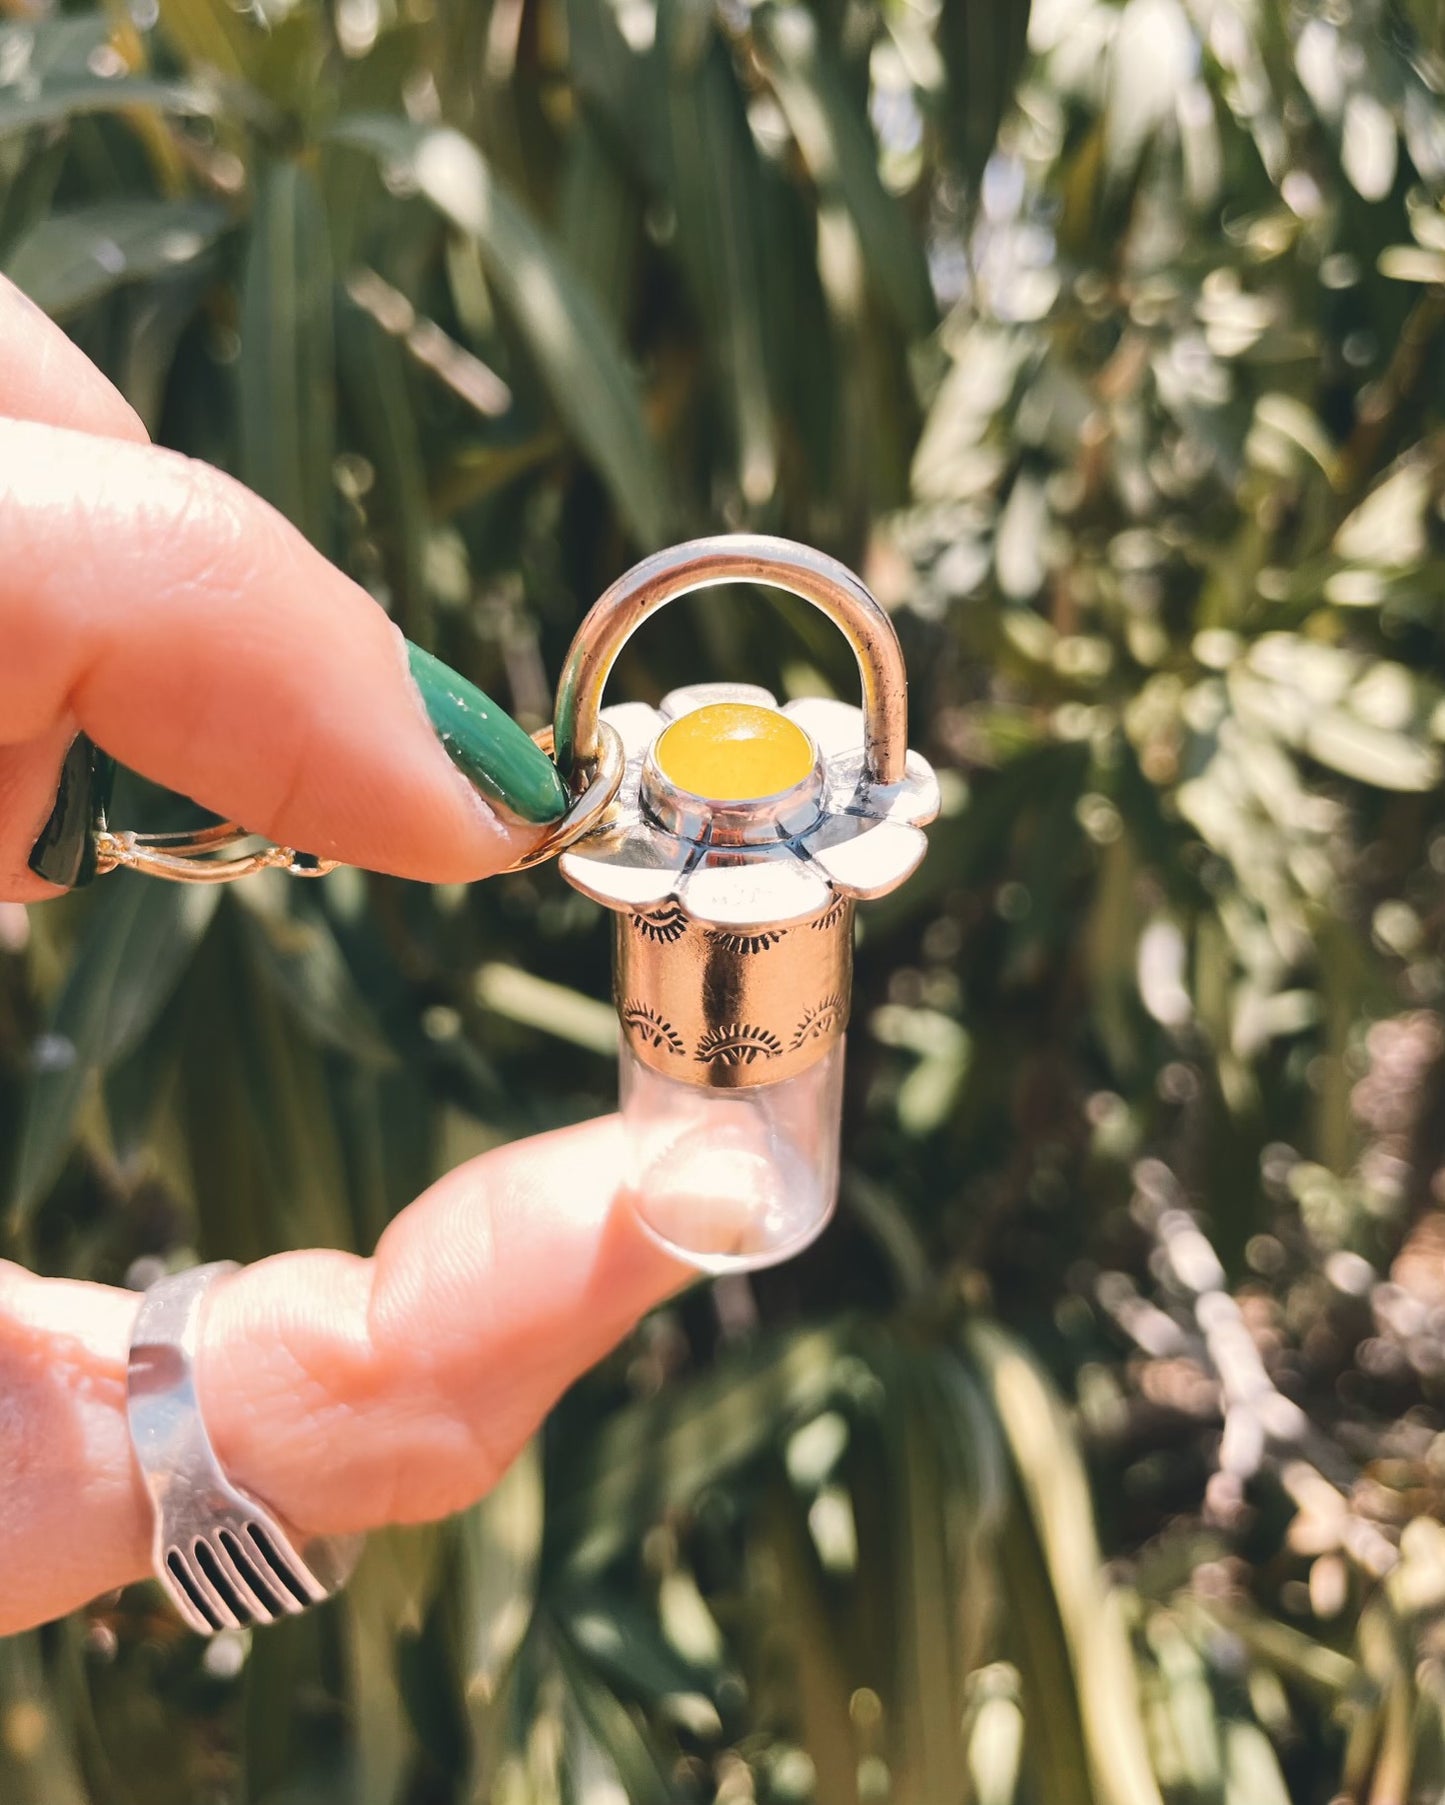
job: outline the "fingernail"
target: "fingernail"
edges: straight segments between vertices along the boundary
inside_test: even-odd
[[[90,883],[96,873],[95,830],[104,826],[114,772],[113,761],[82,734],[73,741],[63,762],[55,805],[28,857],[29,868],[45,880],[71,889]]]
[[[482,691],[426,651],[407,642],[409,666],[434,729],[454,764],[491,800],[525,822],[537,824],[553,821],[565,812],[569,800],[557,768],[522,728]]]

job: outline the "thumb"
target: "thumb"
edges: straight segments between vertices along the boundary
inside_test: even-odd
[[[390,1225],[371,1260],[322,1251],[281,1255],[245,1269],[216,1288],[207,1315],[198,1379],[211,1437],[226,1471],[301,1530],[340,1533],[442,1516],[475,1500],[496,1481],[566,1387],[616,1343],[648,1309],[697,1275],[648,1239],[624,1199],[621,1124],[610,1118],[515,1143],[472,1161],[444,1177]]]

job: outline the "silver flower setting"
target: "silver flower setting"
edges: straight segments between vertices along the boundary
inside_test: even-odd
[[[561,872],[574,887],[610,909],[638,914],[662,936],[692,923],[741,936],[808,923],[823,926],[845,899],[868,899],[887,893],[908,879],[927,849],[922,827],[939,813],[938,781],[926,760],[910,750],[902,780],[883,786],[866,775],[864,715],[860,709],[837,700],[808,698],[780,706],[768,691],[751,685],[704,684],[673,691],[658,709],[643,703],[620,703],[601,712],[623,741],[627,769],[603,825],[561,855]],[[651,753],[664,728],[687,713],[718,702],[742,702],[780,712],[805,732],[815,751],[808,778],[783,794],[740,805],[712,805],[670,787]]]

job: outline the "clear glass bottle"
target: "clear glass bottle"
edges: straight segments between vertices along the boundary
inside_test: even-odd
[[[624,1037],[620,1049],[620,1107],[627,1135],[629,1199],[644,1228],[668,1250],[710,1274],[755,1269],[786,1259],[814,1240],[830,1218],[837,1199],[844,1043],[840,1037],[813,1063],[781,1082],[736,1089],[709,1089],[666,1076],[641,1062]]]

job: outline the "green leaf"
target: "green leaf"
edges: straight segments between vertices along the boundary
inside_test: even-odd
[[[1290,1793],[1276,1753],[1267,1735],[1255,1722],[1231,1721],[1225,1725],[1226,1805],[1290,1805]]]
[[[227,4],[215,4],[213,0],[159,0],[159,21],[162,32],[192,69],[211,70],[234,81],[244,78],[252,68],[266,35],[257,15],[249,16]]]
[[[545,1496],[540,1442],[531,1440],[485,1499],[460,1519],[459,1530],[463,1582],[462,1673],[478,1736],[485,1734],[489,1708],[494,1704],[532,1619],[543,1534]]]
[[[0,23],[0,110],[11,100],[32,98],[49,84],[89,79],[91,59],[106,54],[113,23],[103,12]],[[41,219],[52,202],[63,169],[67,148],[63,138],[41,143],[12,137],[0,144],[0,256],[4,254]]]
[[[0,145],[0,260],[7,259],[16,244],[42,220],[50,207],[64,167],[67,146],[62,138],[32,151],[26,140],[16,139]]]
[[[258,898],[239,898],[243,908],[238,916],[256,967],[281,1003],[317,1043],[348,1054],[359,1066],[382,1070],[395,1064],[397,1058],[346,963],[329,923],[321,912],[300,901],[290,913],[274,907],[274,898]]]
[[[1156,1612],[1148,1623],[1148,1639],[1158,1664],[1163,1703],[1178,1753],[1183,1780],[1194,1797],[1217,1797],[1223,1780],[1224,1753],[1208,1673],[1202,1655],[1174,1617],[1164,1612]]]
[[[346,1606],[336,1605],[279,1622],[254,1639],[247,1653],[239,1726],[240,1781],[235,1794],[241,1805],[265,1805],[292,1790],[309,1805],[357,1805],[347,1762],[340,1760],[334,1739],[323,1755],[314,1738],[315,1719],[322,1714],[337,1715],[334,1689],[327,1683],[338,1669],[336,1639]]]
[[[842,1332],[833,1328],[779,1338],[687,1387],[679,1387],[611,1417],[568,1480],[562,1501],[549,1526],[569,1571],[582,1574],[598,1572],[661,1511],[690,1500],[722,1474],[738,1470],[780,1439],[795,1422],[816,1414],[841,1382],[837,1359]]]
[[[615,161],[602,137],[585,118],[572,137],[564,170],[560,206],[560,236],[571,259],[614,321],[623,320],[634,276],[642,211],[641,196]]]
[[[1104,149],[1106,170],[1113,181],[1127,183],[1133,179],[1148,145],[1168,122],[1174,121],[1179,100],[1193,70],[1198,51],[1188,15],[1178,0],[1127,0],[1118,19],[1108,57],[1108,86]]]
[[[681,1805],[680,1795],[670,1786],[660,1766],[657,1752],[615,1694],[585,1663],[563,1645],[558,1645],[558,1664],[566,1680],[569,1702],[575,1707],[569,1740],[568,1765],[581,1783],[576,1797],[617,1795],[632,1805]]]
[[[623,35],[619,22],[619,10],[612,0],[566,0],[565,7],[573,83],[599,138],[610,147],[625,146],[631,164],[642,172],[649,184],[661,185],[664,156],[662,123],[656,114],[651,46],[635,48]],[[586,142],[595,136],[591,128],[581,134]]]
[[[907,1784],[902,1795],[922,1802],[944,1797],[964,1755],[961,1736],[962,1677],[957,1657],[955,1597],[959,1576],[954,1572],[949,1543],[948,1472],[932,1415],[919,1407],[917,1382],[891,1388],[888,1429],[894,1483],[901,1495],[890,1550],[900,1623],[897,1681],[899,1723],[893,1761]]]
[[[778,1652],[794,1674],[796,1735],[811,1764],[817,1799],[844,1805],[859,1805],[858,1763],[848,1704],[852,1694],[846,1648],[842,1643],[801,1501],[785,1486],[776,1482],[769,1489],[755,1533],[761,1557],[772,1571],[769,1602],[778,1619],[773,1633]],[[889,1797],[905,1802],[912,1797],[902,1763],[894,1764]],[[929,1607],[936,1610],[941,1601],[935,1596]]]
[[[136,1046],[173,991],[211,921],[220,893],[211,887],[174,885],[122,872],[108,877],[36,1051],[43,1062],[25,1087],[9,1200],[12,1226],[23,1226],[40,1202],[71,1147],[76,1120],[92,1079]]]
[[[606,313],[565,255],[498,178],[475,145],[451,128],[423,128],[378,115],[343,119],[327,134],[332,142],[366,150],[414,186],[450,223],[476,241],[488,274],[543,375],[558,412],[601,473],[637,541],[648,547],[665,542],[671,513],[667,475],[645,421],[639,385]]]
[[[763,54],[763,64],[821,200],[841,206],[854,223],[870,278],[906,333],[919,338],[933,329],[937,317],[923,244],[898,199],[887,191],[879,174],[876,147],[868,121],[847,88],[813,13],[803,4],[769,2],[753,14],[754,31]]]
[[[1433,286],[1445,286],[1445,250],[1433,247],[1398,245],[1386,248],[1378,257],[1377,266],[1382,275],[1393,280]]]
[[[182,1017],[186,1002],[184,985],[180,986],[140,1040],[129,1052],[112,1062],[102,1076],[104,1109],[111,1150],[121,1166],[157,1175],[164,1172],[172,1151],[164,1132],[166,1109],[173,1093],[182,1040]],[[184,1179],[174,1187],[183,1195],[187,1187]]]
[[[359,1566],[344,1594],[350,1679],[348,1703],[354,1731],[355,1775],[349,1776],[354,1791],[348,1805],[395,1805],[418,1748],[397,1686],[397,1633],[418,1634],[437,1593],[447,1532],[443,1525],[390,1527],[370,1534]]]
[[[0,1718],[8,1732],[0,1737],[0,1790],[8,1805],[87,1805],[93,1795],[82,1777],[77,1722],[62,1709],[59,1690],[47,1684],[38,1634],[0,1638]]]
[[[0,94],[9,86],[21,90],[34,85],[37,80],[84,78],[90,71],[91,60],[110,42],[114,28],[113,20],[104,10],[10,20],[0,24]]]
[[[760,508],[772,499],[778,478],[778,447],[763,334],[766,316],[759,230],[762,182],[757,152],[730,59],[705,17],[699,32],[696,9],[674,4],[661,10],[657,57],[666,74],[664,98],[668,128],[668,183],[678,243],[705,326],[720,406],[732,416],[738,486],[747,507]]]
[[[977,1805],[1012,1805],[1016,1798],[1027,1727],[1016,1695],[1016,1676],[1003,1663],[979,1676],[986,1689],[974,1712],[969,1729],[967,1749],[967,1766]]]
[[[144,77],[67,77],[34,89],[0,86],[0,138],[39,127],[59,125],[89,115],[135,109],[153,109],[166,114],[210,116],[222,111],[219,97],[201,84]]]
[[[250,940],[232,908],[219,917],[193,972],[185,1049],[179,1072],[180,1112],[203,1205],[201,1249],[208,1256],[253,1260],[280,1249],[319,1246],[353,1248],[360,1230],[339,1141],[337,1109],[327,1082],[326,1056],[294,1023],[256,969]]]
[[[155,283],[175,272],[190,269],[217,243],[230,218],[223,208],[206,202],[122,201],[115,200],[53,214],[37,223],[16,245],[5,262],[6,274],[53,318],[63,319],[128,283]]]
[[[571,1648],[624,1700],[698,1726],[704,1724],[719,1728],[711,1697],[713,1674],[692,1664],[667,1642],[656,1616],[624,1591],[558,1589],[548,1597],[548,1616],[564,1630]]]
[[[338,316],[337,352],[343,385],[343,408],[355,422],[358,446],[376,473],[375,489],[366,502],[368,515],[374,524],[392,594],[388,610],[408,639],[428,649],[434,637],[424,570],[431,520],[426,471],[403,349],[349,294]]]
[[[1394,466],[1342,523],[1335,534],[1332,548],[1338,556],[1351,562],[1383,568],[1401,568],[1421,562],[1429,553],[1427,517],[1432,497],[1432,472],[1426,460],[1407,457]]]
[[[1014,83],[1026,55],[1030,0],[953,0],[939,11],[938,40],[947,71],[947,101],[943,124],[955,159],[966,181],[976,183],[991,153],[1000,123],[1012,99]]]
[[[611,1005],[501,962],[480,966],[474,983],[477,1000],[492,1012],[607,1057],[616,1057],[618,1030],[616,1013]]]
[[[1438,750],[1409,733],[1390,731],[1367,723],[1342,708],[1323,710],[1308,723],[1302,741],[1303,749],[1313,758],[1348,777],[1387,791],[1418,792],[1433,789],[1441,779],[1442,763]]]
[[[332,537],[335,367],[332,312],[333,292],[325,213],[313,174],[299,162],[285,161],[264,166],[259,176],[242,289],[239,369],[241,477],[297,525],[316,546],[326,550]]]
[[[1072,1688],[1076,1693],[1092,1798],[1100,1805],[1160,1805],[1160,1796],[1150,1769],[1134,1674],[1118,1599],[1104,1581],[1087,1478],[1062,1405],[1033,1355],[995,1325],[976,1321],[967,1331],[967,1342],[1009,1449],[1025,1505],[1047,1569],[1048,1588],[1059,1613]]]

